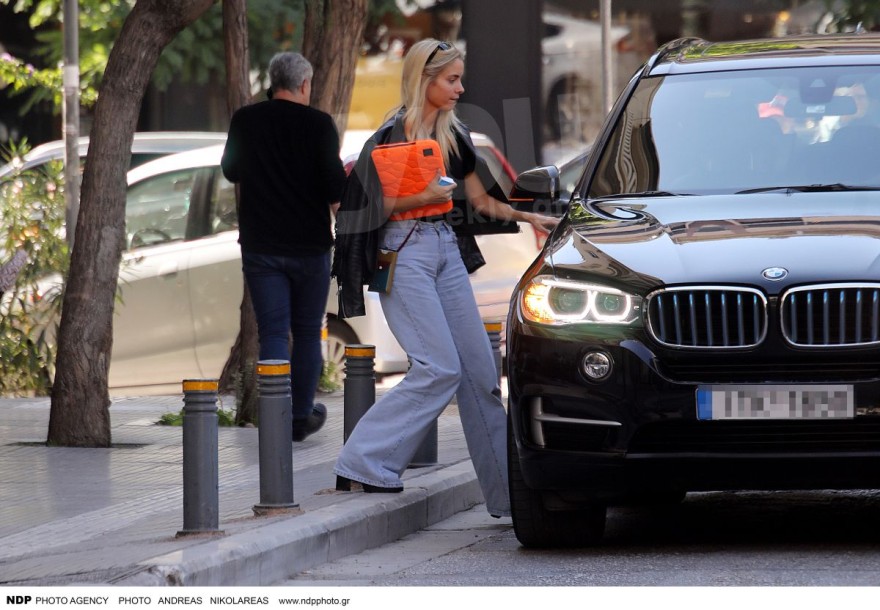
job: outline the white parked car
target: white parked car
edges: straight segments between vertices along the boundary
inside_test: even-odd
[[[120,268],[120,299],[115,307],[114,338],[109,384],[113,394],[178,392],[181,380],[188,378],[213,378],[220,375],[238,332],[243,285],[233,186],[223,176],[219,166],[223,144],[163,157],[132,169],[128,175],[129,188],[126,209],[126,247]],[[503,321],[508,313],[509,301],[516,282],[537,254],[542,241],[529,225],[517,234],[477,237],[488,264],[470,277],[481,311],[486,320]],[[337,319],[337,293],[332,286],[327,304],[328,357],[341,365],[346,344],[360,343],[376,345],[375,371],[379,374],[403,373],[408,367],[407,357],[389,331],[376,294],[366,293],[366,316],[343,320]],[[487,137],[475,137],[481,156],[489,161],[505,188],[512,172]]]
[[[154,132],[138,132],[133,135],[131,168],[162,156],[226,142],[226,132],[184,131],[156,131]],[[0,179],[6,178],[16,172],[36,168],[49,162],[64,159],[66,144],[64,140],[58,140],[36,146],[21,157],[15,158],[0,167]],[[85,160],[89,143],[89,136],[81,136],[77,143],[80,159]]]

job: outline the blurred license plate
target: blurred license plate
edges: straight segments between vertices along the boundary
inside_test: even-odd
[[[852,418],[854,414],[854,390],[852,385],[707,385],[698,387],[696,394],[698,420],[750,419],[829,419]]]

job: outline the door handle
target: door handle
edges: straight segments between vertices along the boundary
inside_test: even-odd
[[[161,267],[158,274],[160,277],[175,278],[178,274],[179,270],[179,266],[176,264],[172,264]]]

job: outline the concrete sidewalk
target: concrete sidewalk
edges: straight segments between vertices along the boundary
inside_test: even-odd
[[[317,398],[328,406],[328,422],[320,432],[293,446],[295,512],[257,517],[252,507],[260,502],[258,429],[221,427],[219,431],[219,481],[220,535],[175,536],[183,525],[182,428],[155,424],[164,412],[178,412],[183,406],[183,395],[114,399],[110,409],[114,447],[107,449],[45,447],[50,399],[0,399],[0,584],[10,586],[82,584],[135,585],[273,585],[311,567],[398,539],[484,501],[468,455],[455,405],[449,406],[439,420],[439,460],[436,466],[409,469],[404,477],[405,491],[400,494],[365,494],[361,492],[336,492],[332,467],[343,440],[343,394],[338,392]],[[220,407],[234,410],[232,399],[225,396]]]

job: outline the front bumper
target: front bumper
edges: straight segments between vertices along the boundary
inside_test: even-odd
[[[880,488],[880,371],[874,364],[877,354],[783,354],[770,351],[730,354],[662,353],[631,329],[626,336],[585,339],[558,332],[537,330],[514,321],[509,334],[510,353],[508,374],[511,418],[524,480],[530,488],[599,497],[664,490]],[[843,383],[854,387],[855,417],[848,419],[820,420],[740,420],[700,421],[697,416],[696,388],[707,383],[783,383],[788,384]],[[599,350],[609,355],[615,364],[611,376],[600,382],[589,381],[580,366],[586,353]]]

